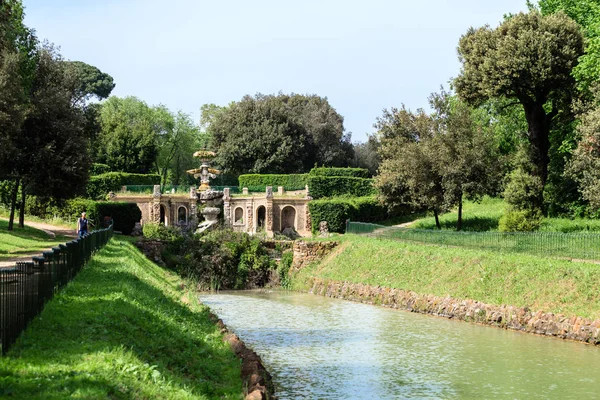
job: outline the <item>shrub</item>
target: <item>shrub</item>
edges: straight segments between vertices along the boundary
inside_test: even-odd
[[[143,224],[143,234],[146,239],[153,240],[160,240],[170,242],[177,241],[181,236],[181,232],[179,228],[171,226],[166,227],[162,224],[152,222],[148,222]]]
[[[502,232],[528,232],[538,230],[542,221],[542,213],[538,210],[511,210],[501,217],[499,221],[499,230]]]
[[[376,194],[372,179],[351,177],[335,176],[309,176],[308,183],[311,196],[316,199],[328,197],[345,196],[362,197]]]
[[[279,266],[278,265],[277,271],[280,283],[283,288],[289,288],[290,284],[289,271],[292,265],[293,261],[293,251],[285,251],[282,255]]]
[[[326,167],[319,167],[317,168],[313,168],[309,173],[310,176],[341,176],[348,177],[367,178],[371,178],[368,169],[358,168],[348,168]]]
[[[308,174],[245,174],[239,176],[239,187],[261,187],[272,186],[276,189],[278,186],[282,186],[287,190],[300,190],[304,189],[307,183]]]
[[[114,191],[119,191],[123,185],[156,185],[160,184],[161,179],[160,175],[154,174],[138,174],[118,172],[109,172],[99,175],[90,177],[86,189],[87,197],[94,199],[104,199],[109,192]]]
[[[509,177],[509,181],[504,192],[504,198],[509,206],[513,209],[518,210],[527,210],[536,209],[541,207],[543,185],[540,178],[532,175],[522,169],[519,168],[510,173]]]
[[[98,163],[93,163],[90,169],[90,176],[94,176],[99,175],[110,172],[111,171],[110,167],[106,164]]]
[[[58,210],[58,215],[63,219],[71,221],[76,219],[80,216],[82,212],[86,212],[88,219],[92,221],[97,227],[101,227],[102,220],[99,211],[97,201],[83,198],[76,198],[65,201],[63,205]]]
[[[141,220],[142,214],[136,203],[114,202],[97,202],[98,221],[101,222],[107,217],[112,218],[114,229],[121,232],[126,235],[130,234],[134,230],[135,224]]]
[[[321,221],[327,221],[329,226],[329,232],[345,233],[347,219],[358,220],[364,222],[376,222],[388,218],[387,208],[374,197],[364,197],[362,198],[341,198],[314,200],[309,203],[309,209],[311,216],[313,234],[319,232],[319,225]]]

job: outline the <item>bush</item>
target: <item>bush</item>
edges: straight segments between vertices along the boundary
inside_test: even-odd
[[[160,175],[154,174],[140,174],[117,172],[109,172],[99,175],[90,177],[86,189],[87,197],[94,199],[104,199],[109,192],[121,190],[121,187],[127,185],[156,185],[160,184],[161,179]]]
[[[287,251],[282,254],[279,266],[278,265],[277,271],[280,283],[283,288],[289,288],[290,286],[289,269],[290,271],[293,261],[293,251]]]
[[[103,174],[107,173],[111,171],[110,167],[106,164],[97,163],[93,163],[90,169],[90,176],[94,176]]]
[[[499,230],[502,232],[530,232],[539,229],[542,221],[542,213],[538,210],[511,210],[501,217],[499,221]]]
[[[504,192],[504,198],[509,206],[513,209],[518,210],[527,210],[538,209],[541,207],[543,186],[540,178],[532,175],[519,168],[510,173],[509,177],[509,181]]]
[[[363,222],[376,222],[385,219],[389,217],[386,207],[374,197],[360,197],[358,198],[340,198],[316,200],[309,202],[309,209],[311,216],[313,234],[319,232],[319,225],[321,221],[327,221],[329,226],[329,232],[345,233],[347,219],[356,220]]]
[[[336,176],[309,176],[308,183],[311,196],[315,199],[328,197],[345,196],[359,197],[370,196],[376,194],[373,184],[373,179],[350,177]]]
[[[310,176],[339,176],[348,177],[367,178],[371,178],[368,169],[358,168],[348,168],[326,167],[319,167],[317,168],[313,168],[309,173]]]
[[[273,186],[275,190],[279,186],[283,186],[287,190],[301,190],[306,188],[308,174],[245,174],[239,176],[238,180],[240,188],[247,187],[258,187]]]
[[[141,220],[142,214],[140,209],[135,203],[115,202],[98,202],[97,205],[98,220],[97,227],[108,217],[112,218],[114,229],[121,232],[126,235],[130,235],[135,226],[135,224]]]
[[[163,241],[172,242],[179,240],[181,236],[181,232],[179,228],[171,226],[166,227],[162,224],[149,222],[143,224],[143,235],[146,239],[153,240],[159,240]]]
[[[82,212],[86,212],[88,218],[97,228],[101,227],[102,220],[99,211],[97,201],[83,198],[76,198],[65,201],[64,204],[60,205],[56,214],[65,220],[71,221],[75,220],[80,216]]]

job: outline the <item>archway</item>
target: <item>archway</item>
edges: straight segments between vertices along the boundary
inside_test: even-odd
[[[256,217],[257,225],[256,224],[257,231],[261,231],[265,230],[266,216],[266,210],[265,206],[259,206],[257,209]]]
[[[285,230],[287,228],[291,228],[296,229],[296,211],[294,207],[290,206],[285,206],[287,207],[284,207],[281,213],[281,231]]]
[[[187,224],[187,219],[188,221],[187,214],[187,210],[184,206],[180,206],[178,209],[178,216],[177,220],[179,225],[183,225]]]
[[[167,222],[166,209],[164,205],[162,203],[160,206],[160,217],[159,222],[164,225],[167,226]]]

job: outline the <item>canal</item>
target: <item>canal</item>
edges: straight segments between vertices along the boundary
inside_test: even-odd
[[[245,291],[200,295],[201,301],[213,310],[225,324],[261,356],[266,367],[272,374],[279,399],[375,399],[420,398],[493,399],[591,399],[600,397],[600,348],[592,346],[412,313],[307,294],[282,291]]]

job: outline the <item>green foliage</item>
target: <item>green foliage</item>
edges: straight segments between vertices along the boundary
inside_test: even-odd
[[[342,176],[313,176],[309,175],[308,180],[309,190],[312,197],[316,199],[328,197],[346,196],[359,197],[374,195],[376,192],[373,183],[373,179]]]
[[[119,231],[126,235],[131,234],[137,222],[140,222],[142,215],[141,211],[136,203],[112,202],[98,202],[97,207],[98,218],[99,224],[103,222],[105,218],[110,217],[113,222],[113,226],[114,230]]]
[[[228,172],[240,174],[247,173],[299,173],[307,171],[316,163],[322,165],[345,166],[352,160],[352,147],[349,135],[344,134],[343,119],[331,106],[326,99],[315,95],[265,95],[259,94],[254,97],[245,95],[239,102],[234,102],[224,109],[206,110],[209,117],[202,122],[210,124],[206,129],[212,137],[212,146],[217,153],[216,163]]]
[[[90,169],[90,176],[94,176],[104,174],[110,172],[111,172],[110,167],[106,164],[97,163],[93,163]]]
[[[293,261],[293,251],[285,251],[282,255],[279,266],[278,265],[277,272],[279,277],[279,281],[282,287],[289,290],[291,283],[289,274]]]
[[[113,192],[121,190],[121,187],[127,185],[159,185],[161,179],[159,175],[153,174],[141,174],[118,172],[110,172],[90,177],[86,189],[87,197],[94,199],[104,199],[110,191],[114,191]]]
[[[180,240],[182,235],[180,229],[176,227],[172,226],[165,226],[162,224],[151,222],[146,222],[143,226],[143,234],[146,239],[153,240],[159,240],[169,242],[176,242]]]
[[[209,309],[199,303],[193,287],[180,279],[177,275],[154,264],[123,238],[114,238],[104,249],[97,253],[85,268],[45,306],[40,318],[35,318],[8,354],[0,359],[0,368],[3,372],[2,389],[12,390],[12,397],[24,399],[59,399],[76,396],[91,399],[119,398],[124,399],[239,399],[243,390],[240,374],[240,363],[210,317]],[[53,332],[52,339],[48,340],[48,332]],[[86,374],[93,378],[81,378]]]
[[[80,61],[64,61],[66,73],[71,76],[73,84],[73,101],[76,103],[84,103],[94,97],[100,100],[107,98],[115,87],[113,79],[110,75],[102,72],[96,67]]]
[[[386,206],[379,201],[374,197],[357,197],[353,198],[338,198],[315,200],[308,203],[311,216],[313,234],[319,233],[319,225],[321,221],[327,221],[329,226],[329,231],[332,232],[344,233],[346,228],[346,221],[350,220],[364,222],[376,222],[386,219],[389,215]]]
[[[498,224],[499,220],[506,211],[506,203],[502,199],[485,196],[477,202],[470,200],[465,200],[463,204],[463,231],[494,231],[498,229]],[[458,216],[456,208],[450,212],[444,214],[439,217],[439,221],[442,229],[455,230]],[[433,217],[427,217],[415,220],[409,227],[419,229],[436,229],[436,224]]]
[[[52,237],[45,232],[37,229],[26,226],[23,228],[16,227],[14,231],[7,231],[8,221],[0,220],[0,262],[5,258],[9,258],[22,255],[29,253],[40,253],[48,249],[70,240],[71,239],[60,235]]]
[[[542,222],[542,214],[540,210],[513,210],[515,209],[509,211],[500,218],[498,229],[502,232],[528,232],[538,230]]]
[[[349,177],[366,178],[370,178],[369,170],[362,168],[346,168],[324,167],[314,167],[309,173],[310,176],[336,176]]]
[[[267,249],[258,238],[254,238],[247,234],[228,230],[217,230],[200,237],[193,237],[187,238],[180,248],[179,270],[183,275],[194,279],[203,287],[209,289],[241,289],[265,285],[269,278],[270,272],[273,268],[273,263],[268,256]]]
[[[308,174],[243,174],[238,177],[239,187],[254,187],[273,186],[274,190],[276,190],[278,186],[282,186],[287,190],[304,190],[308,180]]]
[[[504,192],[504,197],[509,206],[513,209],[518,210],[525,210],[540,209],[541,205],[541,200],[540,195],[542,192],[542,187],[541,178],[534,176],[520,168],[518,168],[509,174],[508,179],[509,179]]]

